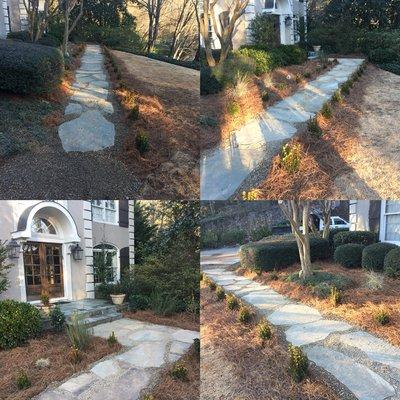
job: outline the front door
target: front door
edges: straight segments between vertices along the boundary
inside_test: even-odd
[[[48,294],[50,298],[64,297],[63,276],[62,253],[62,245],[58,244],[28,242],[24,246],[24,262],[25,278],[27,297],[27,301],[39,300],[42,293]]]

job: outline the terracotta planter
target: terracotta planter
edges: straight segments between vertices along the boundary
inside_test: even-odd
[[[117,305],[121,305],[123,302],[126,295],[124,294],[112,294],[110,295],[112,300],[113,304]]]

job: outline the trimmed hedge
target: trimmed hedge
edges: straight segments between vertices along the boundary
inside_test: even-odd
[[[334,238],[337,233],[341,232],[345,232],[349,231],[349,228],[333,228],[335,229],[330,229],[329,234],[329,238],[328,238],[331,248],[334,249]]]
[[[377,242],[378,241],[377,234],[373,232],[367,231],[345,231],[336,233],[333,238],[334,248],[342,245],[351,243],[362,244],[365,246],[367,246]]]
[[[38,309],[29,303],[20,302],[13,300],[4,300],[0,302],[0,349],[10,349],[21,345],[30,339],[35,337],[42,331],[42,319]]]
[[[232,245],[243,244],[245,241],[246,236],[246,232],[242,230],[239,230],[233,229],[231,230],[227,230],[222,232],[220,236],[220,243],[223,245]]]
[[[64,66],[63,56],[59,50],[52,47],[10,40],[0,40],[0,90],[21,94],[33,94],[49,92],[57,86],[60,82],[63,74]]]
[[[356,268],[361,267],[362,255],[363,249],[366,247],[362,244],[351,243],[338,246],[334,252],[334,261],[340,264],[346,268]]]
[[[382,271],[384,267],[384,261],[387,254],[393,249],[399,248],[395,245],[390,243],[379,242],[381,243],[375,243],[368,246],[363,250],[362,257],[362,267],[369,270],[373,270]]]
[[[282,268],[300,262],[297,244],[295,240],[287,238],[289,239],[276,239],[260,242],[247,244],[241,247],[240,254],[240,260],[243,267],[258,270],[269,271]],[[311,259],[312,261],[325,259],[329,258],[331,254],[330,250],[329,241],[321,238],[314,237],[310,239],[310,245]]]
[[[275,56],[274,53],[259,49],[251,48],[241,48],[237,53],[254,60],[256,66],[255,73],[257,75],[261,75],[267,72],[271,71],[279,66],[280,64],[278,60]]]
[[[384,261],[384,273],[388,276],[394,278],[400,277],[400,247],[396,247],[389,251],[386,255]]]
[[[57,37],[47,34],[46,34],[35,43],[40,44],[45,46],[56,47],[57,47],[61,46],[61,42]],[[6,35],[8,39],[20,40],[20,41],[32,43],[28,31],[17,31],[15,32],[10,32]]]

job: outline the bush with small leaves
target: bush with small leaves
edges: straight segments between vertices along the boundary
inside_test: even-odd
[[[225,298],[225,294],[224,290],[220,287],[218,286],[216,289],[216,295],[218,300],[224,300]]]
[[[61,332],[64,329],[66,318],[64,314],[58,305],[56,305],[50,312],[49,316],[50,318],[52,328],[57,332]]]
[[[330,106],[328,102],[325,102],[321,110],[321,114],[324,118],[329,119],[332,117],[332,111]]]
[[[281,163],[285,170],[289,173],[293,173],[298,171],[300,166],[301,158],[301,143],[296,143],[292,145],[288,143],[282,147],[281,156]]]
[[[149,147],[149,142],[148,137],[145,132],[140,132],[136,135],[135,140],[135,144],[137,149],[141,155],[142,155],[149,151],[150,145]]]
[[[210,290],[215,291],[217,287],[217,285],[215,284],[216,283],[210,280],[209,284],[208,282],[208,288],[209,286]]]
[[[384,271],[385,275],[392,278],[396,278],[400,277],[400,246],[389,251],[386,255],[384,261]]]
[[[176,363],[171,370],[170,373],[173,379],[176,380],[187,381],[188,377],[188,369],[181,363]]]
[[[270,98],[270,94],[269,91],[263,91],[261,97],[263,102],[267,102]]]
[[[118,343],[118,341],[115,335],[115,333],[113,330],[107,339],[107,342],[110,347],[111,347]]]
[[[140,310],[146,310],[150,307],[149,302],[149,300],[148,296],[140,295],[141,294],[133,295],[132,293],[129,297],[129,310],[133,312],[136,312]]]
[[[340,90],[336,90],[333,95],[332,97],[332,101],[337,103],[341,103],[343,99],[341,94]]]
[[[365,247],[363,244],[353,243],[344,244],[339,246],[335,249],[333,257],[335,262],[339,263],[342,266],[346,268],[357,268],[361,267],[362,257],[362,253]]]
[[[200,125],[214,127],[218,126],[218,120],[215,118],[210,116],[204,115],[199,115],[198,120]]]
[[[31,382],[27,374],[24,370],[20,370],[17,375],[16,378],[16,383],[17,387],[19,390],[23,390],[28,388],[31,386]]]
[[[194,353],[198,356],[200,356],[200,340],[199,338],[195,338],[193,341],[193,349]]]
[[[390,321],[390,315],[389,311],[384,308],[380,308],[374,315],[374,320],[380,325],[387,325]]]
[[[341,302],[342,298],[341,292],[335,287],[332,287],[330,291],[330,299],[331,303],[334,307],[338,306]]]
[[[237,318],[239,323],[246,324],[250,323],[251,319],[252,319],[252,315],[248,307],[244,306],[241,306],[238,312],[238,316]]]
[[[237,298],[233,295],[232,294],[228,294],[226,297],[226,304],[228,309],[230,310],[234,310],[238,308],[239,306],[239,302]]]
[[[258,335],[263,342],[272,338],[272,332],[271,327],[267,321],[265,320],[263,320],[257,325]]]
[[[362,267],[369,270],[382,271],[384,267],[384,261],[387,254],[393,249],[399,248],[395,244],[383,242],[378,242],[380,243],[375,243],[365,247],[362,253]]]
[[[229,115],[234,116],[240,113],[240,107],[238,103],[234,101],[230,101],[227,106],[227,111]]]
[[[133,121],[135,121],[139,119],[140,115],[140,111],[139,106],[138,104],[134,104],[131,109],[129,113],[129,119]]]
[[[348,80],[347,82],[343,83],[340,89],[341,91],[341,93],[346,94],[346,95],[350,93],[350,90],[351,84]]]
[[[274,270],[270,272],[269,277],[269,279],[274,281],[279,280],[279,276],[278,272],[274,269]]]
[[[298,383],[302,381],[306,377],[308,373],[309,361],[305,353],[301,349],[300,347],[294,346],[290,344],[288,348],[290,360],[289,369],[291,375],[293,380]]]
[[[317,118],[311,118],[308,120],[307,127],[308,131],[313,135],[317,137],[322,137],[324,133],[320,126],[319,125]]]

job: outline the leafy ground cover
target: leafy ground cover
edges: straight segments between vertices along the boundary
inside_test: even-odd
[[[121,347],[118,343],[110,346],[104,338],[92,337],[88,348],[81,352],[82,360],[77,364],[73,363],[71,359],[71,349],[69,339],[65,333],[56,333],[48,332],[36,339],[31,339],[27,345],[8,350],[0,351],[0,398],[6,400],[26,400],[31,398],[43,391],[50,384],[56,382],[62,381],[77,372],[84,370],[94,362],[106,356],[119,350]],[[22,370],[26,373],[32,385],[25,389],[19,390],[16,383],[17,376]],[[40,359],[47,359],[51,362],[48,367],[38,367],[35,362]]]
[[[344,284],[340,288],[341,300],[340,304],[334,306],[329,295],[321,298],[321,293],[311,285],[305,286],[295,280],[287,277],[299,271],[300,267],[296,265],[289,267],[284,270],[271,273],[263,273],[259,276],[252,272],[241,272],[260,282],[265,282],[278,292],[298,301],[314,307],[329,317],[343,319],[389,341],[394,345],[400,346],[400,290],[399,281],[376,273],[372,274],[362,269],[346,269],[337,264],[330,262],[318,262],[315,266],[319,273],[335,277],[336,285],[338,280]],[[384,309],[389,315],[389,323],[381,326],[375,319],[375,315]]]
[[[262,398],[273,400],[295,399],[300,400],[333,400],[340,399],[335,394],[333,389],[327,385],[314,367],[309,367],[309,376],[300,383],[294,382],[289,372],[289,355],[287,345],[282,334],[273,328],[272,337],[263,345],[254,323],[242,324],[237,321],[237,311],[227,309],[225,301],[218,301],[216,294],[203,285],[201,292],[201,352],[202,400],[215,400],[223,398],[239,398],[243,400],[254,400]]]

